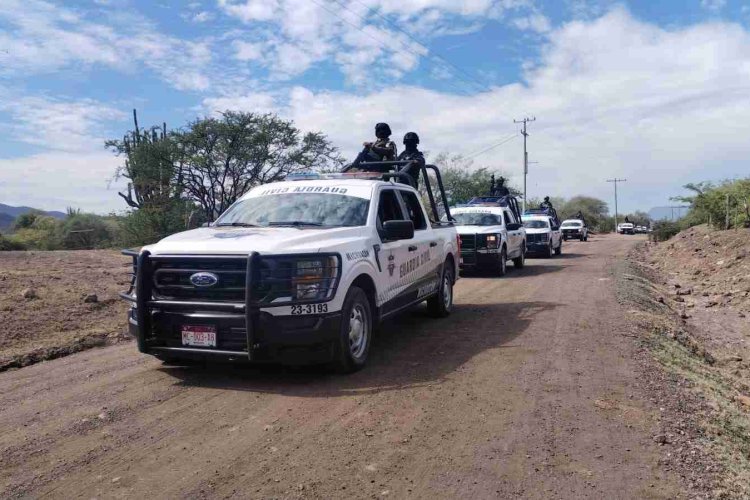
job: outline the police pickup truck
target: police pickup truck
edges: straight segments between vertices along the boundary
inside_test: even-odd
[[[548,258],[562,253],[562,234],[558,217],[554,209],[548,208],[544,209],[531,209],[526,211],[522,218],[527,234],[529,253],[538,254]]]
[[[515,268],[523,268],[525,264],[526,248],[526,235],[515,198],[511,196],[487,196],[474,198],[465,205],[451,210],[461,242],[461,270],[480,269],[487,269],[495,271],[501,276],[505,275],[507,270],[507,260],[512,258]]]
[[[185,358],[280,362],[287,364],[332,363],[342,372],[353,372],[366,364],[374,326],[384,318],[424,301],[434,316],[447,316],[453,308],[453,287],[458,275],[459,251],[456,231],[450,217],[442,223],[431,191],[431,212],[425,209],[415,188],[393,180],[401,174],[352,174],[312,175],[256,187],[243,196],[213,223],[206,227],[175,234],[135,252],[122,252],[133,257],[134,277],[130,290],[121,295],[132,303],[128,318],[131,333],[136,337],[139,350],[170,362]],[[435,171],[444,201],[444,192],[437,168],[427,165]]]

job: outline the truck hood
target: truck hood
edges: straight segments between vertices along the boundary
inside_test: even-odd
[[[502,226],[490,226],[468,225],[463,225],[461,226],[456,226],[456,230],[458,234],[497,234],[502,230]]]
[[[552,229],[546,228],[548,229],[540,228],[526,228],[526,233],[529,234],[541,234],[550,233]]]
[[[301,229],[288,227],[258,228],[226,227],[209,227],[196,229],[175,234],[145,248],[155,255],[194,254],[238,254],[245,255],[253,251],[261,253],[295,253],[318,252],[322,249],[333,252],[340,246],[362,238],[364,233],[361,227],[351,228]]]

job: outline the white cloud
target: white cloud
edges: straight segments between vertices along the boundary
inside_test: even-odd
[[[263,56],[264,48],[262,44],[258,43],[250,43],[238,40],[235,40],[233,44],[235,51],[235,59],[242,61],[254,61],[261,60]]]
[[[88,153],[48,152],[22,158],[0,158],[0,170],[2,174],[2,203],[29,206],[49,210],[63,210],[69,206],[97,213],[108,213],[114,210],[122,211],[126,207],[117,193],[126,184],[122,181],[114,182],[113,175],[122,160],[102,151],[97,153]]]
[[[549,19],[545,16],[539,13],[535,13],[525,17],[519,17],[514,20],[514,25],[519,29],[524,31],[529,30],[538,33],[548,33],[551,29],[551,24]]]
[[[541,163],[530,166],[529,196],[591,194],[610,201],[612,187],[603,180],[612,176],[629,178],[621,193],[621,210],[634,210],[664,203],[687,182],[746,174],[750,148],[745,127],[750,117],[746,82],[750,80],[750,34],[737,24],[709,23],[669,31],[634,19],[625,9],[617,9],[592,22],[572,22],[552,32],[539,62],[527,72],[525,84],[511,84],[474,96],[458,96],[415,87],[397,86],[372,93],[314,92],[298,86],[280,100],[268,94],[255,95],[245,104],[287,102],[279,111],[305,130],[323,130],[351,157],[363,139],[370,137],[375,122],[388,121],[399,144],[403,133],[413,129],[421,135],[423,148],[433,156],[442,151],[470,153],[496,143],[515,129],[512,120],[533,112],[539,120],[529,127],[530,158]],[[521,185],[522,144],[518,139],[475,159],[477,164],[493,166],[509,173],[515,185]]]
[[[415,69],[420,59],[429,53],[415,38],[414,34],[428,41],[431,37],[461,34],[477,30],[487,22],[504,18],[508,12],[526,12],[528,16],[519,21],[525,28],[541,32],[549,30],[549,20],[535,11],[529,0],[364,0],[328,0],[324,2],[312,2],[308,0],[218,0],[218,6],[226,14],[244,23],[250,28],[267,27],[262,40],[268,52],[262,62],[270,71],[273,79],[288,79],[301,74],[317,63],[324,61],[335,61],[350,83],[363,84],[379,80],[392,81]],[[250,31],[253,36],[258,37],[258,32]]]
[[[94,144],[97,149],[103,148],[104,140],[102,136],[108,122],[127,119],[127,114],[110,106],[88,99],[73,101],[56,100],[39,97],[8,98],[4,104],[0,104],[0,109],[10,113],[13,118],[12,136],[18,141],[43,147],[47,149],[72,152],[81,151],[90,151]]]
[[[722,9],[726,6],[726,0],[701,0],[701,6],[706,9],[713,11],[718,11]]]
[[[40,0],[4,0],[0,4],[0,22],[4,21],[9,28],[0,33],[0,44],[6,51],[0,71],[0,75],[29,77],[34,74],[52,74],[62,69],[75,68],[77,72],[97,66],[103,66],[126,72],[134,71],[145,64],[164,80],[180,90],[205,90],[210,86],[207,66],[211,60],[211,52],[205,43],[182,40],[156,32],[148,21],[136,15],[121,15],[121,22],[114,20],[109,24],[88,19],[80,12]]]

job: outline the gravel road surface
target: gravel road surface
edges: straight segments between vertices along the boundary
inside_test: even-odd
[[[626,312],[616,301],[612,265],[640,238],[614,235],[565,244],[562,257],[528,260],[525,270],[510,270],[508,277],[465,277],[457,283],[455,313],[447,319],[433,320],[420,308],[384,325],[371,350],[371,362],[364,371],[346,377],[319,370],[227,367],[166,367],[153,358],[137,353],[133,343],[91,350],[0,374],[0,497],[107,498],[385,498],[673,498],[681,496],[680,483],[658,468],[659,447],[650,434],[660,409],[652,407],[642,386]]]

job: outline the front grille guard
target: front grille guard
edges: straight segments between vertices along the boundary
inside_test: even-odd
[[[255,285],[258,266],[259,256],[258,252],[251,252],[247,257],[245,288],[245,299],[244,303],[193,301],[157,300],[152,298],[153,290],[152,261],[161,259],[157,256],[153,256],[146,250],[139,252],[124,250],[123,254],[133,258],[133,270],[131,282],[128,291],[119,293],[121,297],[135,304],[137,327],[136,339],[139,352],[146,352],[147,348],[146,339],[151,329],[151,310],[156,308],[167,310],[199,308],[203,310],[211,310],[243,314],[245,319],[247,342],[247,355],[249,360],[253,360],[253,347],[255,343],[255,332],[257,328],[259,312],[259,306],[253,299],[252,291]],[[188,348],[173,348],[180,351],[196,351]],[[159,350],[170,350],[170,348],[159,348]],[[181,256],[181,258],[191,258],[191,256]],[[206,350],[208,354],[214,351]]]

